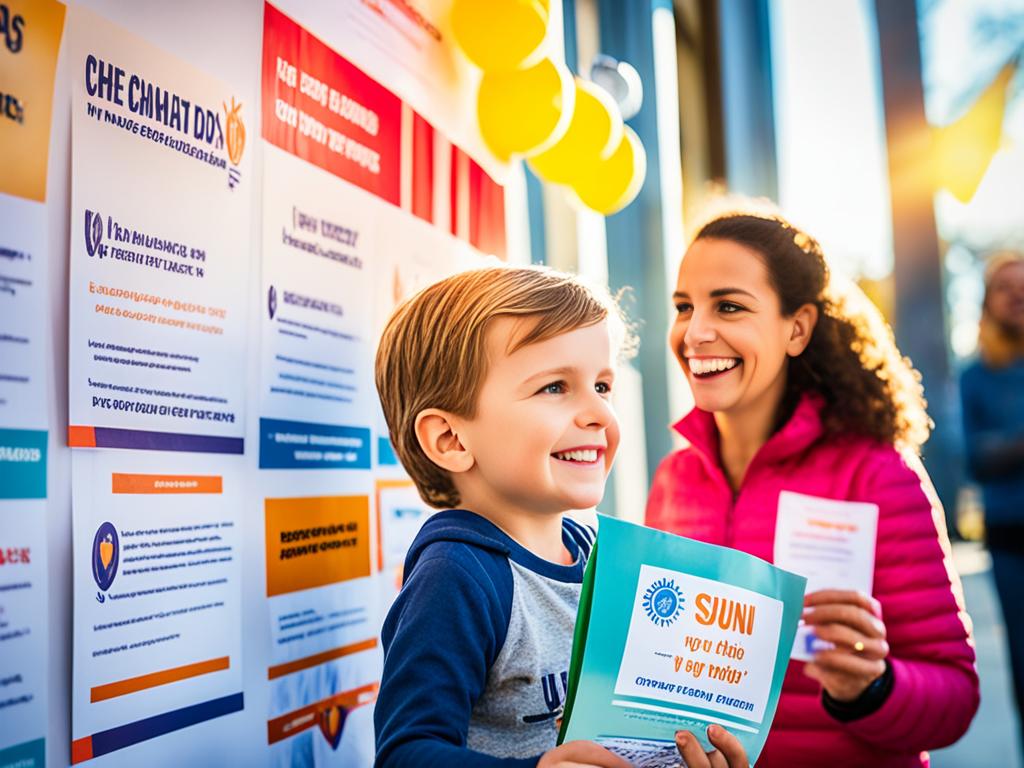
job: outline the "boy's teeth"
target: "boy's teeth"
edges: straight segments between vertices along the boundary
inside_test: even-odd
[[[704,374],[722,371],[730,369],[734,367],[738,364],[738,360],[731,358],[707,358],[703,359],[689,358],[688,363],[691,371],[695,374]]]
[[[596,462],[599,452],[595,449],[584,449],[557,453],[553,455],[562,460],[566,460],[584,462]]]

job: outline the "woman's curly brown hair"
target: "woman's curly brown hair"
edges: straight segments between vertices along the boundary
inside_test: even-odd
[[[927,439],[932,425],[927,413],[920,376],[909,360],[898,352],[892,332],[872,303],[853,285],[850,290],[839,290],[831,278],[821,247],[814,239],[778,216],[731,214],[714,219],[701,229],[695,239],[724,239],[748,247],[762,256],[784,315],[789,316],[806,303],[817,306],[818,318],[810,342],[802,354],[790,360],[786,391],[776,419],[776,429],[786,422],[804,392],[818,392],[826,402],[821,416],[826,433],[833,436],[858,434],[917,452]]]

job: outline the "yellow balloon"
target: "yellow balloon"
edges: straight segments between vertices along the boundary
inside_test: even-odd
[[[619,145],[609,158],[584,169],[571,186],[579,201],[585,206],[606,216],[610,215],[622,209],[634,199],[642,186],[646,172],[646,155],[640,139],[630,127],[625,126],[623,137]]]
[[[582,169],[588,165],[608,159],[621,142],[623,134],[623,122],[617,105],[608,92],[593,83],[575,78],[575,106],[568,129],[564,137],[550,148],[530,158],[529,164],[537,175],[548,181],[558,183],[570,183],[580,175]]]
[[[509,72],[485,72],[480,84],[477,99],[478,122],[484,140],[497,157],[507,161],[511,155],[542,151],[556,142],[566,133],[573,111],[575,93],[571,76],[564,65],[557,65],[548,58],[531,68]]]
[[[526,67],[537,61],[542,54],[542,44],[546,36],[549,19],[549,0],[455,0],[452,9],[452,25],[455,39],[470,60],[484,71],[508,71]]]

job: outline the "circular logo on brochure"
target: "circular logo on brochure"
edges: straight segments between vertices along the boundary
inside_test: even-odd
[[[654,624],[664,627],[673,623],[683,611],[685,599],[682,592],[672,579],[662,578],[652,583],[645,592],[643,596],[642,606],[648,617]]]

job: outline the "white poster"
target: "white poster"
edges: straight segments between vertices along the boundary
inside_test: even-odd
[[[47,249],[46,205],[0,193],[0,425],[13,428],[38,428],[46,423],[46,390],[45,368],[50,325],[47,313],[46,265],[43,259]]]
[[[254,106],[239,103],[226,85],[78,6],[70,8],[69,66],[72,80],[72,158],[69,369],[69,444],[78,446],[242,453],[245,379],[228,373],[245,370],[245,302],[250,260],[249,231],[253,187],[246,128],[253,121]]]
[[[272,682],[268,736],[276,765],[338,764],[355,767],[373,764],[372,706],[376,698],[382,661],[378,637],[378,596],[374,588],[373,542],[369,496],[358,494],[265,499],[267,601],[271,632],[271,652],[267,678]]]
[[[856,590],[871,595],[875,560],[875,549],[879,509],[877,504],[821,498],[782,490],[779,496],[773,559],[774,565],[807,577],[807,594],[824,589]],[[835,647],[830,643],[818,639],[809,625],[800,624],[796,633],[791,658],[802,661],[811,661],[816,651]]]
[[[46,685],[47,616],[46,527],[47,468],[46,355],[50,347],[44,262],[41,257],[46,250],[45,204],[0,194],[0,766],[28,760],[24,765],[43,765],[47,716]]]
[[[197,454],[102,451],[75,451],[72,457],[72,488],[74,503],[74,623],[72,705],[72,762],[76,763],[242,709],[241,609],[242,457],[221,457],[212,467],[209,458]]]
[[[372,370],[371,313],[374,262],[378,252],[375,239],[379,207],[385,205],[365,191],[271,145],[264,144],[263,263],[260,425],[260,468],[268,469],[370,469],[372,416],[376,401]]]
[[[394,480],[376,480],[377,507],[379,518],[379,530],[380,610],[383,618],[396,599],[403,583],[405,558],[411,544],[427,519],[437,511],[426,504],[421,498],[413,482],[407,479]]]
[[[26,766],[43,766],[45,727],[47,721],[46,676],[47,631],[46,618],[47,601],[45,517],[46,503],[44,498],[13,500],[0,497],[0,765],[13,765],[24,759]]]
[[[456,251],[462,243],[431,224],[392,207],[389,207],[380,214],[380,250],[374,290],[374,355],[381,334],[396,307],[422,289],[456,271]],[[386,422],[379,401],[375,403],[378,465],[398,467],[398,460],[392,447]],[[469,246],[464,246],[466,251],[473,251]]]

